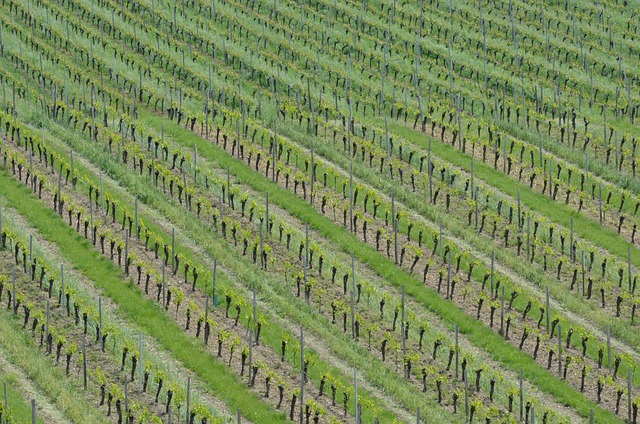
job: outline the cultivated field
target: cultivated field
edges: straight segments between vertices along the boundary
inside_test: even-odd
[[[0,6],[1,85],[0,136],[0,380],[4,385],[0,423],[258,423],[416,423],[637,423],[640,394],[637,270],[640,266],[640,148],[639,5],[626,1],[457,1],[245,0],[4,0]]]

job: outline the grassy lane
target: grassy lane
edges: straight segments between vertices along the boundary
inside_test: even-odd
[[[227,404],[230,410],[240,409],[241,413],[254,422],[287,422],[285,414],[274,410],[246,388],[243,382],[216,358],[202,349],[199,341],[191,337],[183,331],[150,300],[143,298],[138,287],[131,283],[123,284],[120,270],[106,258],[101,255],[79,234],[62,222],[54,212],[44,207],[32,194],[29,190],[3,171],[0,174],[0,184],[3,188],[2,194],[9,204],[20,212],[48,241],[58,244],[64,258],[74,265],[76,270],[95,282],[117,304],[124,315],[128,316],[131,321],[140,326],[145,333],[157,339],[160,346],[173,353],[174,357],[194,372],[213,393],[216,397]]]
[[[230,247],[225,240],[216,235],[211,236],[202,231],[203,222],[148,186],[146,181],[117,163],[107,151],[97,148],[93,144],[85,145],[75,134],[63,131],[61,127],[53,127],[54,134],[60,139],[64,138],[76,151],[93,162],[101,164],[101,169],[117,181],[117,190],[107,179],[104,184],[105,190],[122,204],[132,205],[134,194],[151,210],[141,208],[139,216],[155,234],[162,237],[167,244],[172,240],[167,228],[176,227],[176,242],[180,252],[193,261],[203,263],[203,257],[187,246],[195,244],[204,249],[210,256],[218,259],[218,270],[223,264],[226,269],[218,273],[218,289],[223,291],[225,287],[238,287],[242,285],[249,290],[244,293],[246,300],[251,298],[249,287],[257,287],[260,298],[264,298],[278,315],[302,325],[318,336],[332,353],[341,359],[349,362],[348,366],[356,367],[369,382],[383,390],[386,395],[394,397],[398,407],[403,407],[408,411],[414,411],[419,406],[422,410],[422,416],[433,421],[452,422],[460,418],[437,407],[435,399],[426,400],[416,387],[397,377],[397,373],[377,360],[371,361],[367,351],[360,346],[346,343],[343,333],[333,326],[326,327],[326,322],[318,320],[315,309],[304,302],[292,301],[290,290],[279,283],[282,279],[268,277],[251,263],[237,254],[237,250]],[[266,323],[261,334],[261,340],[277,351],[283,338],[296,339],[296,333],[271,323],[271,318],[265,317]],[[332,368],[325,358],[317,358],[308,374],[317,382],[324,373],[337,375],[338,371]],[[379,417],[381,421],[392,421],[397,417],[387,405],[376,404]],[[95,177],[94,170],[80,160],[76,160],[75,165],[82,175]],[[368,417],[372,410],[363,408],[363,419]],[[58,146],[58,140],[49,136],[48,142]],[[359,388],[360,395],[370,396],[368,391]],[[349,386],[350,381],[342,376],[340,381]],[[349,400],[349,409],[354,411],[353,400]],[[204,287],[204,280],[200,280],[197,286]],[[316,355],[311,348],[306,354]],[[120,191],[126,187],[126,194]],[[166,220],[170,225],[160,223]],[[209,270],[214,266],[209,262]]]
[[[16,390],[12,387],[16,382],[16,377],[13,373],[0,369],[2,373],[2,377],[0,380],[0,386],[6,383],[7,387],[7,392],[8,406],[10,411],[12,422],[31,422],[31,416],[32,416],[30,400],[25,399],[22,393]],[[44,424],[44,422],[37,412],[38,405],[36,402],[36,407],[37,423]],[[4,403],[0,407],[3,411],[3,422],[6,415],[6,411],[4,411]],[[0,319],[1,321],[4,317],[5,313],[3,313]]]
[[[94,424],[104,423],[105,415],[98,410],[83,396],[77,396],[82,390],[82,383],[65,375],[62,367],[57,367],[51,364],[51,359],[46,357],[38,347],[28,333],[18,329],[22,326],[21,317],[16,318],[4,308],[0,308],[0,354],[13,366],[20,369],[33,384],[36,390],[44,396],[57,409],[58,413],[71,422]],[[11,387],[13,379],[11,372],[2,375],[1,382],[7,382],[9,395],[9,404],[15,423],[31,423],[31,409],[30,400],[25,399]],[[45,423],[39,417],[38,423]]]
[[[381,276],[393,282],[398,286],[405,285],[406,292],[438,315],[453,328],[455,323],[459,324],[461,332],[475,345],[491,354],[495,360],[503,364],[509,369],[516,370],[522,367],[525,378],[543,391],[553,395],[557,401],[572,407],[582,416],[588,417],[590,409],[594,409],[596,420],[600,422],[621,422],[615,415],[601,408],[564,382],[559,380],[548,371],[535,363],[531,357],[511,346],[489,328],[479,323],[449,302],[443,302],[440,296],[432,290],[427,289],[415,278],[397,268],[393,262],[360,241],[354,236],[335,224],[328,218],[323,216],[313,207],[290,192],[282,189],[242,162],[233,158],[215,144],[209,143],[183,128],[145,111],[141,113],[141,117],[146,124],[158,128],[164,123],[166,133],[189,146],[197,144],[199,154],[224,168],[229,167],[231,172],[241,182],[260,192],[269,192],[270,200],[304,222],[309,222],[311,227],[332,241],[346,252],[353,252],[360,261],[367,264]]]

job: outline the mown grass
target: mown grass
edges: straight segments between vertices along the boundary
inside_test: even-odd
[[[571,207],[560,202],[556,202],[528,187],[528,185],[506,177],[503,173],[480,161],[474,161],[474,175],[503,193],[517,199],[517,191],[520,190],[521,202],[533,211],[545,216],[550,220],[569,229],[573,217],[573,228],[575,235],[587,240],[621,258],[627,258],[627,247],[631,247],[631,260],[636,267],[640,265],[640,251],[630,243],[626,242],[615,232],[599,225],[597,221],[577,212]],[[434,154],[456,166],[470,172],[470,157],[463,155],[455,148],[432,137],[431,149]],[[407,139],[426,150],[428,146],[428,136],[410,128],[394,124],[389,124],[390,128]]]
[[[556,401],[572,407],[583,417],[587,417],[593,408],[597,422],[620,422],[619,418],[602,408],[534,362],[530,356],[507,343],[489,328],[470,317],[450,302],[445,301],[433,290],[424,288],[420,281],[396,267],[394,263],[316,211],[314,207],[300,199],[292,193],[281,188],[242,162],[236,160],[219,147],[202,139],[187,130],[143,111],[141,117],[148,125],[159,127],[163,121],[166,133],[192,147],[197,144],[199,154],[223,168],[229,168],[231,172],[241,182],[260,192],[268,192],[272,202],[285,209],[295,217],[304,222],[348,253],[354,252],[359,261],[366,263],[382,277],[387,279],[399,287],[404,285],[407,294],[436,314],[453,329],[455,322],[459,325],[461,332],[476,346],[490,353],[493,358],[509,369],[516,370],[522,367],[524,377],[541,390],[555,397]]]
[[[75,269],[94,281],[99,288],[118,305],[122,313],[141,328],[148,335],[155,338],[159,344],[198,376],[215,397],[226,403],[230,410],[239,409],[245,417],[256,423],[287,422],[286,414],[274,410],[254,393],[248,390],[242,381],[215,357],[204,351],[199,341],[189,336],[150,300],[144,298],[137,287],[132,282],[123,283],[121,271],[112,263],[93,249],[89,242],[61,221],[53,211],[46,208],[33,196],[29,189],[21,185],[2,170],[0,179],[3,189],[2,194],[10,207],[14,207],[22,215],[49,241],[59,245],[63,257],[73,265]]]
[[[202,222],[162,194],[134,172],[122,166],[105,150],[94,144],[84,144],[78,136],[60,127],[49,127],[54,134],[95,163],[99,163],[102,170],[118,182],[119,188],[113,188],[109,181],[104,181],[104,189],[122,205],[132,206],[134,194],[154,211],[139,210],[139,218],[144,220],[146,226],[167,243],[171,243],[171,236],[158,223],[158,215],[176,227],[176,244],[178,251],[190,260],[201,263],[201,259],[191,251],[190,247],[179,241],[185,238],[203,247],[210,256],[218,259],[218,265],[230,271],[217,272],[217,295],[242,284],[246,287],[257,287],[259,299],[264,299],[278,315],[293,319],[322,338],[334,355],[358,368],[364,378],[401,402],[403,407],[411,411],[421,406],[423,418],[438,421],[455,422],[457,417],[438,407],[434,399],[425,400],[416,387],[397,377],[397,373],[378,361],[370,361],[365,348],[354,344],[336,328],[318,320],[313,307],[301,301],[292,302],[290,289],[282,284],[282,280],[261,271],[247,259],[243,259],[219,235],[203,233]],[[261,341],[271,346],[278,353],[281,340],[286,338],[294,340],[298,336],[275,324],[270,316],[274,311],[264,311],[265,321],[261,335]],[[306,350],[308,356],[317,358],[309,372],[310,379],[318,381],[324,373],[336,377],[341,373],[312,350]],[[380,420],[392,421],[396,416],[379,404],[375,406]],[[84,166],[80,161],[76,161],[75,168],[86,178],[96,179],[93,171]],[[211,283],[201,278],[197,286],[204,289],[206,284],[211,291]],[[363,419],[373,418],[371,409],[363,408]],[[60,148],[57,138],[49,137],[48,144]],[[339,380],[347,386],[353,383],[341,374]],[[355,411],[353,398],[349,403],[349,411]],[[360,389],[361,396],[370,396],[367,390]],[[82,190],[82,182],[78,182],[78,189]],[[127,194],[122,193],[122,188],[126,188]],[[240,324],[247,324],[241,319]]]
[[[0,308],[0,353],[12,364],[21,370],[30,380],[38,391],[66,418],[72,422],[92,424],[104,423],[105,416],[87,401],[84,396],[77,396],[83,389],[81,383],[65,375],[63,368],[51,365],[51,358],[46,358],[28,333],[19,329],[21,325],[21,318],[14,316],[4,308]],[[31,423],[31,408],[30,399],[26,399],[11,386],[12,374],[3,375],[0,382],[7,382],[9,397],[9,407],[12,411],[13,422],[22,423]],[[45,424],[43,420],[38,417],[37,423]],[[38,405],[36,401],[36,415],[38,410]]]

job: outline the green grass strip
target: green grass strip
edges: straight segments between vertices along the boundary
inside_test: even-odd
[[[29,333],[18,329],[22,326],[21,319],[14,317],[4,308],[0,308],[0,349],[6,360],[23,371],[26,377],[32,382],[35,389],[43,396],[66,418],[72,422],[80,422],[90,424],[105,422],[105,415],[98,410],[87,401],[84,396],[77,396],[82,390],[81,383],[66,376],[61,368],[52,365],[50,358],[46,358],[41,350],[37,348]],[[31,423],[31,404],[21,394],[11,387],[15,377],[9,372],[2,376],[0,383],[7,382],[9,405],[14,423]],[[36,422],[44,424],[43,420],[38,417]],[[38,414],[38,405],[36,401],[36,414]]]
[[[397,267],[394,263],[318,212],[315,208],[292,193],[281,188],[244,163],[234,158],[215,144],[206,141],[184,128],[162,118],[143,111],[140,115],[147,125],[158,127],[164,122],[165,133],[175,139],[192,147],[197,144],[199,154],[211,161],[217,162],[223,169],[229,167],[231,173],[241,182],[260,192],[269,192],[270,201],[287,210],[293,216],[308,224],[349,254],[353,251],[358,260],[369,265],[378,275],[392,282],[399,287],[404,285],[407,294],[423,304],[431,311],[437,314],[453,331],[454,323],[459,324],[460,331],[474,344],[487,352],[497,361],[509,369],[516,370],[522,367],[524,377],[541,390],[553,396],[557,401],[575,409],[581,416],[588,417],[591,409],[594,410],[596,422],[622,422],[618,417],[589,400],[583,395],[539,365],[527,354],[506,343],[500,336],[462,311],[450,302],[444,300],[433,290],[424,288],[420,281]]]
[[[7,393],[8,405],[11,416],[11,422],[31,422],[32,413],[31,410],[31,406],[20,392],[16,391],[11,385],[14,380],[14,376],[10,373],[6,373],[0,381],[0,386],[7,382]],[[37,409],[38,405],[36,403],[36,409],[37,423],[44,424],[41,418],[37,416]],[[3,421],[6,416],[3,411]],[[2,401],[4,402],[4,397]],[[4,403],[2,407],[4,408]]]
[[[286,414],[275,410],[247,388],[242,381],[214,356],[204,350],[200,341],[188,335],[150,300],[143,298],[138,287],[131,282],[123,283],[120,270],[112,263],[93,248],[90,243],[68,226],[51,210],[43,206],[40,201],[33,196],[29,189],[13,179],[3,170],[0,174],[0,184],[3,188],[2,195],[31,225],[39,231],[46,240],[58,244],[63,257],[67,260],[80,272],[93,281],[118,305],[121,312],[137,325],[147,334],[155,338],[160,345],[199,377],[218,399],[226,403],[231,411],[239,409],[246,418],[257,423],[287,422]]]

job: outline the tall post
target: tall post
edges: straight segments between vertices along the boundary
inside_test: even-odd
[[[524,412],[523,409],[524,405],[523,404],[524,397],[523,388],[523,371],[522,366],[519,371],[519,398],[520,402],[519,409],[519,413],[520,421],[522,421]]]
[[[558,323],[558,341],[557,339],[558,345],[558,373],[559,377],[561,376],[562,368],[562,346],[561,325],[562,324]]]
[[[570,253],[570,257],[571,261],[575,261],[574,242],[573,222],[573,217],[571,217],[570,220],[570,247],[569,245]]]
[[[266,209],[265,215],[265,219],[267,227],[267,233],[270,234],[271,234],[271,230],[269,222],[269,195],[267,191],[265,194],[265,211]]]
[[[610,332],[610,325],[607,325],[606,329],[607,343],[607,358],[608,368],[610,372],[611,370],[611,351]]]
[[[405,338],[406,340],[405,327],[405,287],[406,286],[402,285],[401,292],[401,328],[402,348],[403,354],[406,355],[406,345]]]
[[[631,373],[631,368],[628,368],[627,385],[627,392],[628,414],[628,422],[632,422],[632,394]]]
[[[357,376],[357,372],[354,368],[354,387],[355,407],[355,415],[356,419],[355,422],[356,424],[360,424],[360,413],[358,405],[358,389]]]
[[[140,240],[139,226],[138,211],[138,199],[139,198],[135,197],[135,203],[134,201],[135,209],[135,229],[136,239],[139,240]]]
[[[16,305],[17,299],[16,301],[17,296],[16,287],[16,277],[15,268],[12,272],[12,297],[11,295],[12,303],[12,307],[14,315],[18,314],[17,313],[17,309]]]
[[[459,326],[457,323],[455,326],[455,370],[456,380],[458,379],[459,373],[459,347],[458,349],[459,343]]]
[[[467,372],[466,367],[463,371],[464,388],[465,392],[465,414],[468,420],[469,416],[469,392],[468,385]]]
[[[302,326],[300,332],[300,343],[301,361],[300,365],[301,369],[300,390],[300,395],[299,416],[299,423],[303,424],[304,406],[304,385],[305,381],[304,364],[304,331]]]
[[[83,385],[85,392],[87,389],[87,368],[86,347],[86,335],[83,334],[82,345],[83,365]]]
[[[550,330],[550,309],[549,292],[549,288],[550,287],[546,286],[546,306],[545,310],[546,316],[546,330],[548,334]]]
[[[349,227],[351,232],[355,231],[354,230],[353,225],[353,196],[354,198],[353,189],[353,160],[351,160],[350,163],[350,169],[349,190],[349,212],[350,222]]]
[[[32,411],[31,418],[31,422],[32,424],[36,424],[37,420],[36,407],[36,403],[35,399],[32,399],[31,402],[31,413]]]
[[[253,290],[253,323],[254,333],[256,333],[256,342],[257,340],[257,301],[256,288],[254,285]]]
[[[442,223],[442,219],[440,219],[439,224],[439,246],[440,256],[444,261],[443,254],[443,234]]]
[[[629,245],[628,248],[627,252],[628,268],[628,289],[630,293],[632,290],[632,277],[631,258],[631,249]]]
[[[65,305],[65,290],[64,271],[64,265],[62,264],[60,265],[61,273],[61,304],[63,308]]]
[[[175,228],[172,228],[172,235],[171,248],[171,252],[172,258],[171,256],[171,261],[172,269],[175,265],[175,262],[174,264],[175,258]]]
[[[501,287],[501,314],[500,333],[502,335],[504,335],[504,312],[505,308],[504,304],[505,300],[505,289],[503,284]]]
[[[143,362],[143,348],[142,331],[139,331],[139,367],[138,365],[139,373],[140,388],[142,391],[143,387],[143,367],[144,369]]]
[[[103,187],[102,175],[101,173],[99,178],[100,188],[101,206],[102,211],[103,215],[105,212],[105,199]]]
[[[217,273],[217,259],[218,258],[214,259],[213,282],[212,293],[212,305],[214,309],[217,306],[216,303],[216,293]]]
[[[100,340],[102,337],[102,332],[103,328],[102,321],[102,302],[100,296],[98,300],[99,318],[99,328],[98,332],[99,338]],[[49,309],[47,306],[47,310]]]
[[[190,382],[191,380],[189,375],[188,377],[187,384],[186,397],[186,401],[185,422],[189,422],[190,408]]]
[[[4,407],[5,411],[7,411],[9,410],[8,401],[7,384],[6,382],[7,381],[3,382],[4,396]]]
[[[491,278],[490,287],[491,291],[490,292],[492,298],[494,294],[494,270],[495,254],[494,250],[492,250],[491,259],[491,270],[490,280]]]

